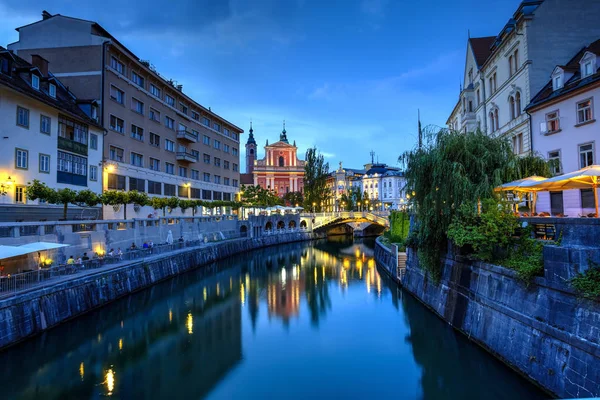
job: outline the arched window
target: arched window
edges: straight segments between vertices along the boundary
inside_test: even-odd
[[[512,96],[509,97],[509,102],[510,114],[511,120],[515,118],[516,117],[515,108],[515,98]]]
[[[251,156],[252,155],[254,154],[254,149],[251,148],[249,152]]]
[[[279,166],[281,167],[285,166],[285,163],[284,158],[285,157],[281,156],[279,158]]]
[[[489,116],[489,120],[490,132],[494,132],[495,130],[494,114],[493,111],[490,111]]]
[[[521,106],[521,97],[520,92],[517,92],[515,96],[516,100],[516,115],[517,117],[520,116],[522,111]]]
[[[498,130],[499,128],[499,118],[498,111],[497,107],[494,111],[495,123],[495,130]]]

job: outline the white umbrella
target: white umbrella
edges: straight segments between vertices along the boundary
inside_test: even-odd
[[[18,256],[30,253],[35,252],[35,250],[31,250],[17,246],[4,246],[0,245],[0,259],[4,259]]]
[[[584,189],[589,188],[593,188],[596,215],[598,218],[598,196],[597,191],[600,181],[600,165],[592,165],[579,170],[554,177],[540,182],[527,184],[522,187],[548,191],[555,190]]]
[[[547,178],[542,177],[538,176],[529,177],[507,183],[495,188],[495,191],[502,191],[525,192],[532,192],[533,203],[531,212],[535,214],[536,196],[537,198],[536,192],[543,189],[532,188],[527,185],[538,183],[546,180]],[[517,206],[517,212],[518,210],[518,204]]]
[[[35,243],[31,243],[24,245],[18,247],[22,248],[27,249],[31,251],[31,252],[38,251],[50,250],[64,247],[68,247],[70,245],[64,244],[53,243],[47,242],[33,242]]]

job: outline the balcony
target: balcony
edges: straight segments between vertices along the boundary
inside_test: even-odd
[[[69,139],[59,136],[58,139],[58,148],[64,150],[86,156],[88,155],[88,149],[87,145],[79,143]]]
[[[191,163],[198,162],[198,157],[190,152],[186,151],[178,151],[176,154],[176,159],[179,161],[187,162]]]
[[[198,140],[198,135],[190,132],[186,130],[181,130],[177,131],[177,139],[178,139],[192,143],[196,143]]]

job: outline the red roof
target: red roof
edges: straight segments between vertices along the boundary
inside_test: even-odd
[[[477,66],[481,66],[485,62],[492,52],[491,47],[494,42],[496,38],[495,36],[488,36],[490,37],[468,38],[477,64]]]

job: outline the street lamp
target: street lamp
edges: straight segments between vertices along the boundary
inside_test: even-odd
[[[8,176],[8,178],[6,182],[4,183],[0,183],[0,195],[4,196],[7,195],[8,192],[14,183],[10,176]]]
[[[361,202],[357,202],[357,211],[361,212],[359,211],[361,211],[360,206],[361,208]]]
[[[316,202],[313,202],[312,204],[313,210],[312,210],[314,214],[315,212],[315,210]]]

